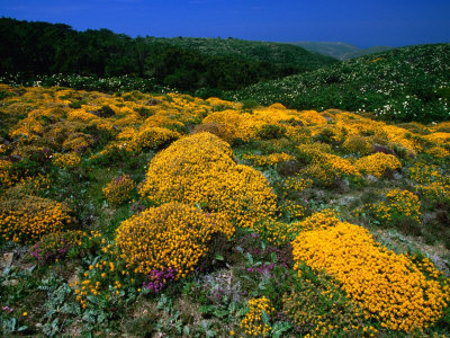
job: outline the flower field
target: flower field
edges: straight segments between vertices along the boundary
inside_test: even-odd
[[[177,93],[151,94],[135,91],[114,94],[57,87],[13,87],[0,83],[0,285],[0,319],[2,336],[28,335],[51,336],[118,335],[128,336],[259,337],[305,336],[396,337],[444,337],[450,335],[450,175],[450,121],[427,124],[415,122],[395,124],[336,109],[298,111],[278,103],[250,108],[246,104],[214,98],[202,99]]]

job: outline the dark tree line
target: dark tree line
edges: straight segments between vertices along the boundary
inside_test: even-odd
[[[87,75],[110,76],[129,75],[142,78],[153,78],[160,84],[191,93],[197,90],[216,91],[238,89],[263,80],[278,78],[301,71],[303,65],[293,64],[281,64],[230,55],[207,55],[196,50],[177,46],[162,39],[146,38],[141,37],[133,38],[123,34],[117,34],[107,29],[79,31],[73,30],[69,25],[21,21],[9,18],[0,18],[0,73],[21,73],[30,78],[37,75],[58,73]]]

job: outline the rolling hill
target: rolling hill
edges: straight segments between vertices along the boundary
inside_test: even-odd
[[[307,50],[318,53],[324,55],[329,56],[342,61],[343,60],[376,53],[386,51],[394,48],[385,46],[376,46],[368,48],[360,48],[345,42],[326,42],[304,41],[298,42],[290,42],[290,44],[301,47]]]
[[[353,111],[362,111],[373,112],[375,116],[386,120],[405,121],[419,121],[428,122],[448,120],[449,116],[449,110],[448,106],[450,82],[450,44],[429,44],[400,48],[377,54],[353,59],[321,68],[317,70],[297,75],[289,76],[279,80],[262,82],[248,87],[239,91],[228,93],[226,97],[238,100],[254,100],[262,104],[268,104],[279,102],[289,107],[300,109],[316,109],[321,110],[330,107]]]
[[[312,70],[338,61],[332,58],[309,52],[299,47],[276,43],[255,42],[231,39],[206,39],[180,38],[170,39],[143,37],[132,38],[123,34],[117,34],[107,29],[76,31],[64,24],[52,24],[44,22],[29,22],[6,18],[0,18],[0,75],[21,73],[21,81],[34,80],[40,75],[50,75],[57,74],[107,77],[128,76],[149,80],[152,85],[141,89],[145,91],[152,91],[159,86],[167,86],[173,89],[204,96],[218,95],[222,90],[235,90],[263,80],[280,78],[289,75]]]

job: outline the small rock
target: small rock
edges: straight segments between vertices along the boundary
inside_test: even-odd
[[[400,173],[396,172],[394,172],[392,176],[394,179],[399,180],[403,177]]]
[[[378,178],[372,175],[367,175],[367,177],[366,178],[369,183],[374,183],[378,182]]]
[[[390,148],[377,143],[376,143],[374,144],[373,145],[373,151],[374,153],[381,152],[387,154],[395,155],[395,152],[391,149]]]
[[[148,106],[153,106],[158,104],[162,101],[160,101],[156,99],[151,99],[149,100],[144,104]]]
[[[11,266],[14,257],[14,253],[12,252],[6,252],[8,253],[4,253],[0,259],[0,269],[3,269]]]
[[[70,278],[69,276],[68,283],[68,284],[72,284],[72,285],[76,283],[74,282],[79,282],[79,278],[77,274],[72,275]]]

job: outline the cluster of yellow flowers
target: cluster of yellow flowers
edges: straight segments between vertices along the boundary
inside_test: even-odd
[[[263,166],[272,166],[282,162],[290,161],[295,159],[295,157],[286,153],[282,152],[283,153],[274,153],[267,155],[259,155],[247,154],[243,155],[244,159],[249,161],[254,165],[262,167]]]
[[[105,197],[108,202],[113,205],[119,205],[130,199],[130,195],[132,191],[136,186],[135,181],[131,179],[128,175],[123,175],[116,178],[113,178],[102,190]]]
[[[226,216],[222,214],[207,214],[202,212],[197,208],[178,203],[169,203],[155,208],[150,208],[121,223],[117,231],[116,244],[120,250],[122,257],[136,273],[149,274],[152,270],[165,271],[173,268],[176,272],[176,278],[184,277],[191,272],[199,261],[209,250],[208,244],[214,234],[223,232],[229,239],[234,233],[234,228],[228,221]]]
[[[64,148],[71,151],[79,152],[88,148],[88,147],[94,143],[92,136],[84,133],[79,132],[75,132],[75,133],[69,135],[69,136],[62,144],[63,148]]]
[[[425,328],[434,323],[443,315],[443,311],[449,300],[449,285],[442,287],[437,280],[428,280],[420,270],[405,255],[398,255],[378,245],[368,231],[359,226],[339,221],[335,226],[300,233],[293,243],[293,255],[296,262],[295,268],[299,269],[302,261],[315,270],[324,270],[331,275],[340,283],[341,287],[364,312],[367,318],[372,317],[380,321],[382,326],[394,330],[410,331],[415,328]]]
[[[290,224],[274,220],[268,220],[255,224],[254,231],[258,233],[263,238],[273,244],[280,247],[284,245],[293,240],[298,233],[298,229],[291,225]]]
[[[119,296],[121,293],[122,284],[119,277],[126,277],[130,282],[134,282],[134,278],[129,278],[129,272],[125,270],[121,270],[121,275],[116,270],[116,264],[112,261],[103,260],[93,265],[89,265],[89,270],[83,274],[84,278],[80,281],[76,281],[68,285],[75,291],[76,299],[84,309],[88,306],[90,297],[101,296],[106,300],[108,300],[112,297]],[[115,281],[111,286],[111,279]]]
[[[312,145],[308,144],[303,144],[298,146],[299,156],[309,163],[307,167],[301,171],[302,175],[310,178],[326,186],[331,185],[338,179],[348,176],[359,177],[360,175],[358,168],[353,165],[351,161],[334,154],[328,152],[332,150],[328,144],[316,144]]]
[[[368,205],[369,209],[374,213],[375,217],[386,223],[395,222],[398,217],[407,217],[413,219],[416,223],[420,223],[420,202],[418,197],[408,190],[394,189],[386,193],[386,201]]]
[[[285,198],[289,196],[290,195],[296,195],[298,196],[299,194],[312,186],[313,182],[311,179],[307,179],[297,175],[298,176],[289,177],[285,180],[284,181],[282,185],[282,194]]]
[[[213,134],[207,133],[198,133],[180,139],[164,150],[158,153],[150,162],[145,181],[140,188],[140,194],[160,204],[174,201],[191,205],[197,205],[210,212],[223,212],[228,214],[232,222],[244,227],[252,227],[256,221],[274,216],[276,209],[276,197],[263,175],[250,167],[243,165],[238,165],[233,161],[231,146]]]
[[[208,132],[215,135],[219,137],[230,144],[234,142],[236,138],[236,131],[233,126],[228,125],[223,123],[212,122],[210,123],[203,123],[197,126],[193,129],[192,133]]]
[[[282,216],[286,217],[289,221],[291,220],[300,219],[304,217],[306,212],[306,208],[302,205],[294,201],[290,200],[284,200],[284,202],[279,205],[279,215]]]
[[[409,178],[420,184],[414,186],[417,191],[425,198],[429,200],[436,201],[442,201],[440,202],[450,201],[450,176],[441,174],[438,167],[434,165],[428,165],[424,163],[419,162],[414,166],[409,169]]]
[[[357,169],[362,173],[369,175],[372,175],[378,178],[382,177],[386,173],[397,169],[402,168],[402,164],[394,155],[377,152],[377,153],[363,157],[357,160],[354,164]]]
[[[30,249],[30,254],[40,261],[44,261],[53,260],[57,261],[65,257],[70,249],[76,248],[80,249],[85,248],[90,249],[96,245],[101,237],[101,234],[97,231],[92,231],[89,233],[79,230],[68,230],[64,231],[60,231],[48,233],[42,236],[40,240]]]
[[[12,162],[7,160],[4,160],[0,159],[0,187],[7,187],[13,185],[17,178],[11,173],[9,169],[11,168]]]
[[[363,155],[368,155],[372,153],[373,151],[373,147],[371,138],[366,136],[356,135],[352,135],[346,139],[342,145],[342,148],[349,152],[353,153],[357,153]]]
[[[321,272],[319,272],[313,281],[307,278],[307,274],[302,275],[299,279],[294,291],[284,294],[282,299],[283,307],[283,313],[303,332],[299,332],[305,337],[351,336],[368,337],[372,337],[377,333],[377,329],[371,326],[367,326],[363,311],[357,306],[346,298],[344,293],[333,279]]]
[[[172,141],[178,139],[181,135],[179,132],[173,131],[169,129],[162,127],[149,126],[144,124],[137,131],[127,135],[124,133],[118,135],[118,139],[122,141],[124,140],[127,142],[122,142],[123,148],[128,151],[140,151],[144,149],[155,149],[160,146],[164,144]]]
[[[4,239],[16,242],[22,242],[29,243],[38,240],[43,234],[62,230],[65,225],[71,221],[68,208],[64,205],[48,199],[32,196],[21,196],[20,199],[12,199],[6,198],[0,199],[0,234]]]
[[[302,231],[306,231],[326,229],[329,227],[334,226],[340,222],[338,215],[336,211],[331,209],[324,209],[306,218],[300,222],[291,223],[291,227],[298,229],[298,232]]]
[[[61,168],[73,168],[79,165],[79,164],[81,160],[80,156],[75,152],[71,152],[71,153],[62,154],[58,153],[53,154],[53,163],[57,166]]]
[[[50,152],[74,151],[79,152],[92,146],[97,139],[91,135],[86,134],[86,130],[104,132],[109,135],[110,142],[106,146],[105,153],[110,153],[122,149],[133,151],[139,151],[144,148],[155,148],[180,137],[187,124],[198,124],[210,112],[217,108],[214,103],[187,95],[171,94],[164,96],[153,96],[146,94],[127,93],[121,97],[95,92],[77,91],[69,89],[54,88],[50,89],[34,88],[25,88],[26,93],[18,100],[13,88],[6,86],[1,87],[12,94],[7,99],[5,114],[13,116],[26,113],[26,117],[14,125],[9,126],[9,137],[16,141],[11,148],[14,153],[26,158],[35,152],[37,146]],[[230,109],[239,109],[242,105],[224,101]],[[80,104],[76,109],[72,108],[72,103],[75,98]],[[127,96],[134,100],[123,100]]]
[[[434,158],[439,158],[444,159],[449,157],[450,155],[450,151],[447,149],[443,147],[439,146],[435,146],[425,151],[425,153],[426,153]]]
[[[240,324],[240,328],[243,329],[246,334],[250,336],[261,336],[263,337],[268,336],[272,328],[267,321],[270,320],[270,315],[275,312],[275,308],[271,304],[270,300],[264,296],[263,297],[250,299],[248,302],[249,311],[245,315]],[[266,320],[263,319],[266,317]]]

